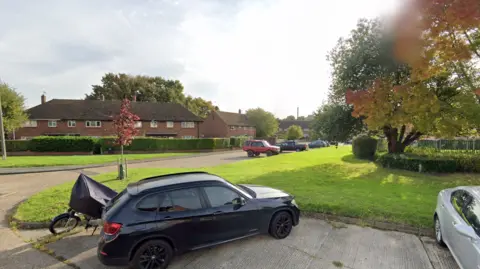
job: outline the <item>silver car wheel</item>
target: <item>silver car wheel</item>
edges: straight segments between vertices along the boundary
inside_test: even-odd
[[[435,230],[436,238],[438,242],[442,242],[442,237],[440,223],[437,217],[435,220]]]

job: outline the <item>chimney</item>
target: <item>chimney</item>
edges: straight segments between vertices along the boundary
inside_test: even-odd
[[[41,96],[41,104],[47,103],[46,102],[46,96],[44,92]]]
[[[242,114],[242,110],[240,108],[238,111],[239,114]]]
[[[297,121],[299,117],[299,107],[297,107]]]

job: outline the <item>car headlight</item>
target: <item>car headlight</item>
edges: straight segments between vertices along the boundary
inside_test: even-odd
[[[295,200],[294,199],[290,202],[296,207],[298,207],[298,206]]]

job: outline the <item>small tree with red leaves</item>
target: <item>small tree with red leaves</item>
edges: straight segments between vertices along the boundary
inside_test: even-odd
[[[114,125],[116,134],[116,138],[115,143],[121,147],[121,158],[123,164],[123,150],[124,146],[127,146],[131,144],[135,135],[137,135],[138,131],[135,127],[135,122],[141,119],[137,115],[131,112],[131,105],[129,100],[125,98],[121,105],[120,112],[114,120]]]

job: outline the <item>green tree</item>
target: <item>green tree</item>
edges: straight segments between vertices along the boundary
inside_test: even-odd
[[[312,125],[313,136],[330,141],[346,141],[361,133],[365,128],[365,127],[361,119],[353,117],[352,114],[353,109],[349,106],[345,104],[337,104],[329,103],[320,107],[315,114]]]
[[[4,128],[7,133],[12,132],[20,127],[28,118],[28,116],[25,112],[25,107],[24,103],[26,99],[12,87],[5,83],[0,83],[0,93],[4,124]]]
[[[291,115],[287,116],[284,120],[295,120],[296,119],[295,116]]]
[[[301,127],[297,125],[291,125],[287,130],[287,139],[290,140],[295,140],[303,137],[304,135]]]
[[[273,113],[266,111],[261,108],[257,108],[253,109],[250,109],[245,112],[247,116],[249,121],[256,127],[256,137],[269,137],[275,134],[278,130],[279,124],[275,117]]]
[[[184,102],[184,106],[188,109],[194,114],[202,118],[206,118],[210,112],[214,110],[218,110],[218,107],[214,106],[211,101],[208,101],[203,99],[199,97],[195,98],[191,96],[187,96]]]

